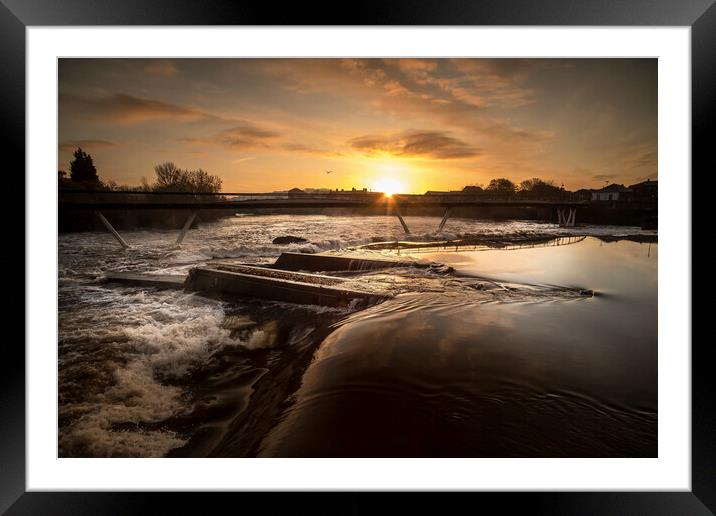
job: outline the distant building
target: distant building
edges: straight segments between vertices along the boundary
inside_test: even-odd
[[[587,201],[592,199],[592,196],[593,190],[587,189],[580,189],[572,193],[572,196],[574,200],[579,201]]]
[[[622,184],[611,184],[599,190],[593,190],[591,194],[591,201],[620,201],[629,200],[632,190],[626,187]]]
[[[304,193],[319,194],[327,194],[332,192],[332,190],[327,188],[306,188],[302,190]]]
[[[633,193],[633,200],[639,202],[649,202],[656,203],[658,200],[658,181],[654,180],[654,181],[647,179],[647,180],[636,184],[630,185],[629,188]]]
[[[485,192],[481,187],[477,186],[466,186],[461,190],[439,191],[434,191],[432,190],[426,191],[424,195],[448,195],[471,194],[477,194]]]
[[[300,196],[300,194],[304,194],[304,191],[298,188],[293,188],[289,190],[288,191],[287,193],[289,197],[294,196]]]
[[[471,185],[467,185],[469,186],[465,186],[462,190],[462,193],[471,194],[479,194],[484,192],[483,188],[479,186]]]

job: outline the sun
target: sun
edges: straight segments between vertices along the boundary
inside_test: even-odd
[[[401,192],[404,188],[400,182],[393,178],[388,177],[384,177],[377,180],[374,184],[374,190],[380,192],[384,193],[386,197],[391,197],[393,194]]]

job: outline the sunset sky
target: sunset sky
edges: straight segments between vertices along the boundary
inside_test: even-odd
[[[137,186],[143,176],[152,183],[155,164],[171,160],[180,168],[202,168],[221,177],[224,191],[274,191],[294,187],[379,189],[385,180],[395,182],[404,193],[459,189],[466,185],[486,185],[491,178],[506,177],[518,182],[533,177],[553,180],[568,189],[601,188],[606,181],[628,184],[657,177],[657,59],[59,59],[59,169],[68,171],[73,149],[79,145],[93,156],[101,180]]]

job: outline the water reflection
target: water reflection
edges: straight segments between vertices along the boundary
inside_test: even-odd
[[[293,405],[286,409],[278,424],[263,441],[259,452],[265,456],[517,456],[521,457],[544,456],[657,456],[657,245],[625,241],[607,243],[592,237],[569,246],[474,252],[434,252],[426,257],[449,264],[463,277],[485,278],[501,284],[551,286],[593,290],[602,295],[587,298],[527,297],[512,303],[485,303],[477,292],[474,299],[437,292],[404,294],[391,301],[348,317],[322,344],[303,378]]]

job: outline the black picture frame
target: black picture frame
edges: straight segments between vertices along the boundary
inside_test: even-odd
[[[425,2],[368,0],[352,7],[347,4],[279,4],[218,0],[0,0],[0,96],[3,137],[0,141],[7,170],[25,170],[24,146],[25,126],[25,30],[27,26],[100,25],[456,25],[691,26],[692,60],[692,169],[715,170],[709,134],[713,132],[716,97],[716,7],[713,0],[506,0],[500,1],[432,0]],[[25,354],[17,338],[5,338],[2,353],[0,383],[0,511],[9,514],[126,514],[151,510],[153,503],[161,503],[163,513],[208,512],[242,496],[241,504],[268,503],[272,513],[285,507],[293,512],[311,507],[311,514],[326,512],[357,513],[384,506],[383,495],[370,493],[345,493],[337,506],[317,505],[302,493],[269,494],[243,493],[204,494],[197,497],[182,493],[25,493]],[[701,339],[692,345],[692,492],[478,493],[479,504],[499,505],[501,511],[516,509],[553,514],[716,514],[716,412],[711,380],[710,339]],[[411,504],[423,510],[445,510],[444,502],[421,494],[401,503],[405,512]],[[24,192],[26,197],[23,174],[5,176],[7,190]],[[671,344],[691,345],[690,341]]]

